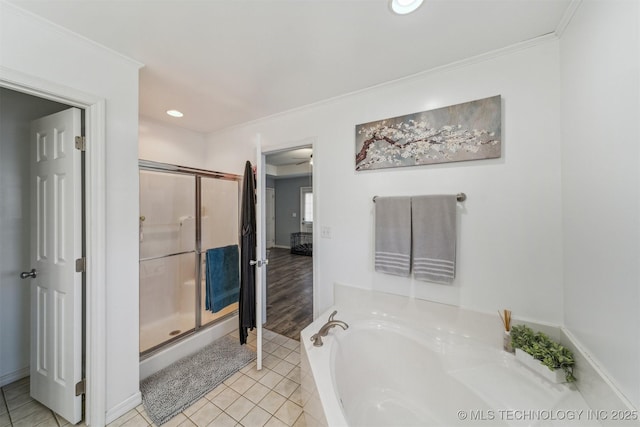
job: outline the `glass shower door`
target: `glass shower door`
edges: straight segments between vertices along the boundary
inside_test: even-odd
[[[202,177],[201,186],[201,252],[202,272],[201,291],[203,296],[200,309],[201,315],[201,322],[203,326],[236,311],[239,307],[237,302],[231,304],[214,313],[205,309],[206,289],[206,250],[231,245],[238,245],[239,237],[239,181],[224,180]]]
[[[140,260],[140,352],[143,353],[179,336],[194,330],[196,326],[195,300],[196,252],[195,176],[140,170],[140,216],[139,220]]]

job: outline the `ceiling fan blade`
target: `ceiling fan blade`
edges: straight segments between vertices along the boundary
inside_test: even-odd
[[[296,165],[298,165],[306,163],[311,163],[312,157],[313,159],[313,154],[311,154],[309,158],[310,159],[307,159],[303,161],[296,163]]]

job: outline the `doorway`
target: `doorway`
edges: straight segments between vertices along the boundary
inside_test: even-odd
[[[86,227],[85,231],[86,257],[85,271],[86,333],[86,344],[83,350],[85,372],[84,405],[85,409],[84,420],[87,425],[104,425],[106,420],[106,315],[106,124],[106,100],[101,97],[18,71],[0,67],[0,87],[84,109],[85,128],[83,132],[86,136],[85,166],[84,170],[85,182],[84,200]]]
[[[84,112],[67,104],[46,99],[8,88],[0,87],[0,192],[0,228],[3,244],[0,248],[0,322],[11,327],[0,328],[0,339],[3,344],[3,349],[0,359],[0,382],[5,396],[5,415],[11,424],[29,424],[37,416],[38,423],[45,422],[55,423],[62,419],[32,398],[29,390],[33,385],[30,377],[33,325],[30,312],[33,305],[30,283],[34,275],[31,250],[36,232],[33,226],[32,202],[36,197],[31,179],[31,157],[30,149],[33,144],[30,128],[31,122],[42,117],[60,117],[66,110],[74,118],[77,134],[81,135]],[[73,322],[74,334],[77,338],[78,369],[72,376],[66,372],[60,372],[61,366],[49,367],[52,373],[56,370],[58,383],[66,381],[70,388],[75,388],[75,380],[84,377],[80,360],[83,354],[84,306],[83,301],[74,312],[78,320]],[[51,291],[49,296],[45,295],[51,281],[46,281],[39,288],[44,299],[53,300],[59,315],[56,319],[58,325],[74,317],[66,315],[73,307],[63,292]],[[69,187],[63,182],[71,182],[71,177],[57,169],[53,178],[58,187],[40,186],[45,192],[68,192]],[[58,144],[42,143],[42,147],[46,146],[52,161],[64,157],[63,148],[75,145],[71,136],[72,143],[64,145],[59,138]],[[48,255],[59,265],[67,262],[61,243]],[[77,158],[78,185],[77,190],[81,192],[81,174],[80,157],[79,153],[67,156]],[[84,246],[80,221],[77,228],[78,244]],[[72,286],[78,290],[78,295],[84,294],[80,278]],[[69,342],[64,338],[69,336],[54,334],[66,348]],[[81,416],[81,397],[77,397],[77,405],[76,418]],[[59,220],[53,227],[57,230],[69,226]],[[63,209],[62,196],[54,198],[59,208]],[[41,278],[52,277],[45,273]],[[13,399],[6,398],[7,394],[11,394]],[[66,252],[70,259],[73,254]],[[52,322],[42,319],[47,324]]]
[[[298,341],[300,331],[313,321],[313,191],[313,148],[309,145],[266,154],[265,159],[265,213],[267,254],[268,262],[266,276],[266,322],[264,328]],[[273,235],[269,236],[271,226]]]

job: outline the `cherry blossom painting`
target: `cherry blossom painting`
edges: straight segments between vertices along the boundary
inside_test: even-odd
[[[356,170],[367,170],[494,158],[501,157],[501,95],[491,97],[437,109],[356,125]]]

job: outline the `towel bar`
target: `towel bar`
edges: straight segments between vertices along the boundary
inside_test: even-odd
[[[463,202],[465,201],[467,197],[465,193],[458,193],[456,196],[457,201],[459,202]],[[374,204],[378,196],[374,196],[373,199]]]

